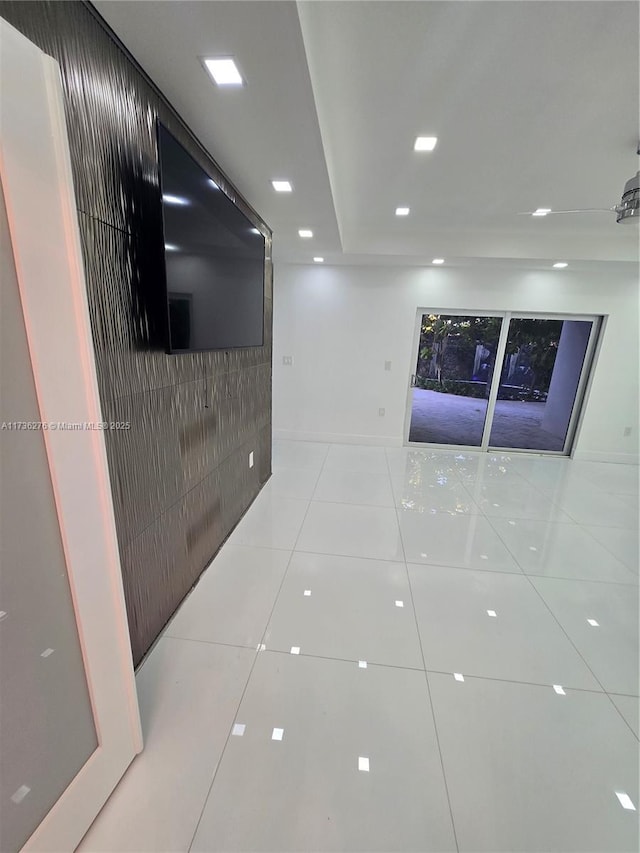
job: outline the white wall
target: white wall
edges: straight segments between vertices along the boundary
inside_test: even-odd
[[[618,265],[605,272],[507,270],[503,268],[429,268],[297,265],[279,264],[274,271],[273,429],[276,438],[402,445],[408,382],[415,365],[413,346],[417,308],[528,311],[607,315],[606,327],[576,446],[576,457],[625,461],[638,461],[638,274],[621,271]],[[293,356],[293,365],[283,366],[283,356]],[[385,371],[385,361],[391,361],[391,372]],[[631,435],[623,437],[625,427],[631,427]]]

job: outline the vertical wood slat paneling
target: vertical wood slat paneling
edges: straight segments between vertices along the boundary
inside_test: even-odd
[[[157,240],[160,206],[155,122],[158,117],[259,228],[269,231],[198,143],[175,113],[90,7],[82,2],[0,2],[0,15],[60,63],[92,327],[104,421],[132,424],[129,430],[107,430],[106,441],[134,662],[138,663],[271,473],[271,398],[272,266],[268,260],[265,287],[265,345],[261,347],[171,356],[165,353],[161,242]],[[253,449],[257,465],[249,470],[247,456]],[[266,240],[267,258],[271,255],[271,237]]]

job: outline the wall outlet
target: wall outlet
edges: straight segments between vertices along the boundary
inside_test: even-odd
[[[385,361],[384,366],[385,371],[391,371],[391,361]]]
[[[283,365],[288,366],[292,366],[293,364],[293,357],[291,356],[283,356],[282,361]]]
[[[379,408],[379,416],[381,417],[385,416],[385,408]]]
[[[632,431],[632,428],[630,427],[625,427],[623,432],[623,436],[626,437],[630,436]]]
[[[254,453],[252,450],[249,455],[249,468],[252,468],[254,465]]]

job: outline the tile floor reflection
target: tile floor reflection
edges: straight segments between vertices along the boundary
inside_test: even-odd
[[[200,851],[345,851],[559,851],[636,851],[638,847],[638,467],[542,457],[276,441],[272,477],[167,628],[137,675],[146,748],[133,764],[81,844],[80,851]]]

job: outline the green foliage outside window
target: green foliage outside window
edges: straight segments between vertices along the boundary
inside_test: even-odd
[[[489,379],[493,368],[502,321],[500,317],[478,317],[431,314],[423,315],[416,378],[418,387],[475,397],[486,397],[486,392],[474,383]],[[517,384],[525,384],[531,389],[544,393],[548,391],[563,323],[557,320],[511,319],[506,350],[506,356],[518,355],[519,373],[512,381]],[[485,350],[482,375],[473,375],[476,349],[480,344]],[[506,382],[510,359],[506,359],[501,382]]]

